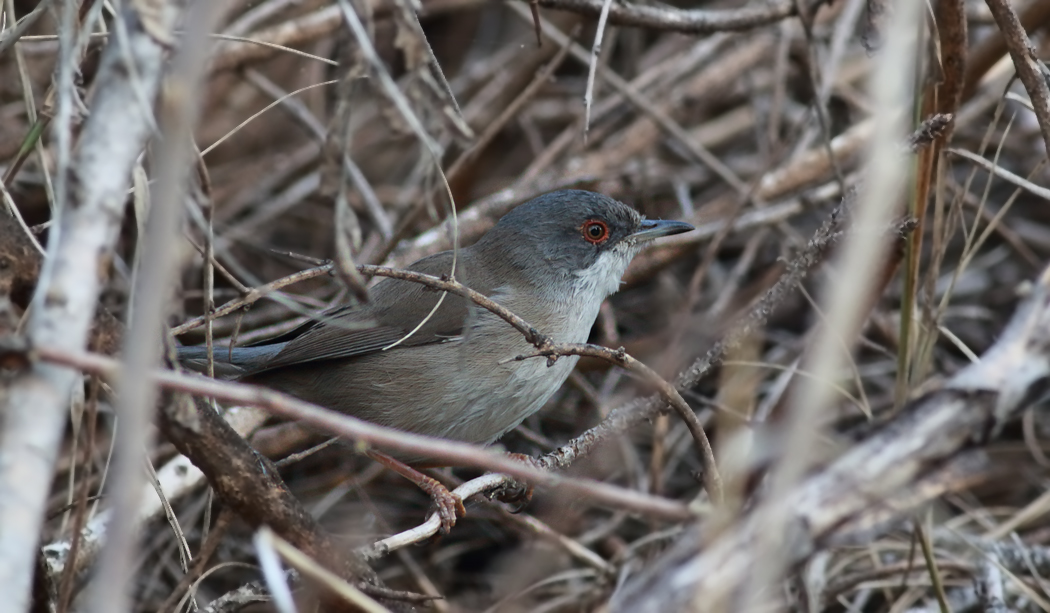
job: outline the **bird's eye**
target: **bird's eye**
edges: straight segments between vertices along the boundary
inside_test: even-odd
[[[607,240],[609,233],[609,229],[606,223],[599,220],[592,220],[586,222],[582,227],[582,234],[585,240],[594,244],[599,244]]]

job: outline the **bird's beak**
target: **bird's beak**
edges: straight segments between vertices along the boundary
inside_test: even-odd
[[[638,230],[628,237],[632,239],[637,243],[650,241],[660,237],[683,233],[691,231],[695,229],[692,225],[680,221],[666,220],[647,220],[642,221]]]

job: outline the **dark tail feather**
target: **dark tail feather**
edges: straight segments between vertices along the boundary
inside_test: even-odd
[[[263,370],[267,362],[283,348],[284,343],[251,347],[236,347],[232,351],[227,347],[215,347],[213,351],[216,377],[224,379],[234,379]],[[203,346],[178,347],[177,353],[180,364],[186,368],[199,372],[205,372],[207,368],[207,348]]]

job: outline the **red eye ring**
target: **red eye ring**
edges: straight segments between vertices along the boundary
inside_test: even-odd
[[[600,220],[589,220],[582,225],[581,229],[581,233],[584,239],[593,244],[600,244],[606,241],[609,236],[609,229],[607,224]]]

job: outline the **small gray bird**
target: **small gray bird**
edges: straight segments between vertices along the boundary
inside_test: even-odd
[[[385,279],[370,289],[371,302],[334,308],[312,322],[262,345],[215,351],[216,371],[222,376],[260,384],[369,421],[407,431],[480,444],[490,444],[541,408],[568,376],[579,358],[563,357],[549,367],[544,359],[505,362],[533,349],[518,331],[490,312],[451,293],[420,329],[392,349],[384,349],[407,336],[431,311],[442,293],[408,281]],[[459,250],[455,279],[496,301],[557,342],[586,343],[604,298],[617,291],[628,264],[645,243],[659,237],[693,230],[689,223],[645,219],[627,205],[601,194],[567,189],[545,194],[515,208],[473,245]],[[407,269],[438,276],[451,272],[454,253],[447,251],[414,262]],[[180,361],[191,368],[202,369],[206,359],[204,347],[184,347],[179,350]]]

